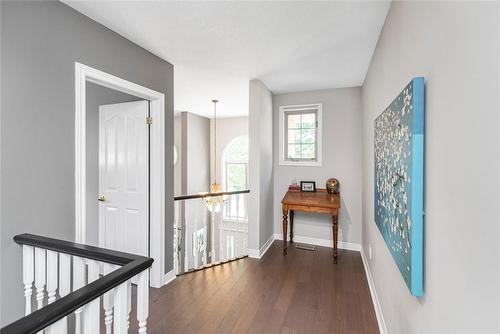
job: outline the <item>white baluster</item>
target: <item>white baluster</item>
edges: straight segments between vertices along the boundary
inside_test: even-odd
[[[218,228],[219,233],[218,250],[218,262],[222,262],[223,260],[224,248],[223,250],[224,231],[223,233],[224,226],[218,218],[217,213],[216,214],[214,209],[211,217],[214,225],[217,230]]]
[[[207,238],[208,232],[208,225],[205,221],[205,229],[203,237],[204,241],[203,240],[203,245],[204,245],[202,258],[203,262],[203,266],[206,266],[208,263],[208,257],[207,246],[208,242]]]
[[[79,257],[73,256],[73,292],[79,289],[85,285],[85,260]],[[75,334],[81,334],[81,330],[82,326],[81,321],[81,316],[82,308],[80,308],[75,311]]]
[[[216,230],[214,215],[215,208],[214,204],[210,204],[212,205],[212,211],[210,212],[210,216],[211,236],[211,247],[212,249],[211,254],[212,260],[212,264],[217,262],[219,258],[218,250],[216,248],[215,242],[216,238],[215,234]]]
[[[178,256],[178,244],[179,224],[179,203],[178,201],[174,201],[174,240],[173,244],[174,256],[174,271],[177,273],[179,269]]]
[[[59,321],[51,325],[44,329],[45,333],[48,334],[56,334],[60,333],[58,332],[60,324]]]
[[[34,278],[34,248],[31,246],[23,245],[23,281],[25,293],[24,292],[25,298],[25,315],[31,314],[31,303],[32,289]]]
[[[45,329],[46,334],[58,334],[67,333],[67,326],[66,317],[62,319],[49,326],[49,327]]]
[[[244,207],[244,203],[245,195],[241,194],[238,199],[238,203],[240,219],[239,217],[238,222],[238,247],[239,245],[238,257],[242,256],[243,255],[245,251],[244,242],[244,227],[245,229],[244,220],[244,214],[245,216]]]
[[[137,290],[137,317],[139,328],[137,333],[147,333],[147,324],[149,301],[149,269],[142,272],[138,275]]]
[[[225,223],[222,218],[222,214],[219,214],[215,217],[222,228],[225,241],[224,257],[224,261],[227,261],[229,258],[229,249],[230,245],[229,241],[231,232],[231,222],[230,220],[227,224],[227,228],[224,227]]]
[[[58,291],[60,297],[63,297],[70,293],[71,289],[71,256],[67,254],[61,253],[59,255],[59,287]],[[67,333],[67,317],[60,320],[55,324],[54,333],[59,334]]]
[[[105,317],[104,319],[106,330],[106,334],[111,334],[112,332],[113,316],[113,290],[111,290],[104,294],[103,299],[103,305]],[[105,262],[104,267],[104,274],[106,275],[113,271],[113,266],[110,264],[106,264]]]
[[[45,296],[44,289],[46,281],[46,253],[45,249],[39,248],[35,248],[35,283],[37,295],[36,294],[37,306],[40,310],[43,306],[44,294]]]
[[[195,230],[194,247],[194,267],[196,270],[199,266],[199,255],[198,257],[199,251],[198,245],[197,234]]]
[[[56,291],[58,287],[58,253],[54,251],[47,250],[47,280],[48,302],[50,304],[56,300]]]
[[[239,247],[239,242],[240,244],[239,237],[240,217],[240,199],[242,195],[238,194],[237,194],[235,198],[236,204],[236,213],[237,211],[235,222],[236,229],[235,232],[234,241],[235,239],[234,246],[234,257],[238,257],[240,256]]]
[[[115,288],[114,295],[114,315],[113,334],[122,334],[127,333],[128,311],[128,281]]]
[[[127,281],[127,304],[126,327],[128,333],[129,325],[129,314],[131,311],[131,299],[132,295],[131,288],[131,280]]]
[[[247,193],[244,197],[243,204],[244,216],[243,233],[243,249],[245,253],[245,255],[248,255],[248,198],[248,194]]]
[[[101,299],[97,298],[84,306],[83,311],[83,326],[85,334],[92,334],[99,333],[100,313],[100,300]],[[99,279],[99,262],[92,260],[88,260],[88,283],[90,283],[98,279]]]
[[[71,287],[71,256],[67,254],[61,253],[59,255],[59,293],[60,297],[63,297],[70,293]]]

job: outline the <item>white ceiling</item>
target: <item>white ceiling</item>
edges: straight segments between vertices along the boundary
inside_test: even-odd
[[[247,2],[127,1],[64,1],[70,6],[173,64],[175,68],[175,109],[189,111],[208,116],[213,112],[210,101],[214,97],[220,100],[219,108],[222,116],[235,116],[248,114],[248,80],[260,79],[275,93],[358,86],[362,85],[391,1],[337,2],[294,1],[284,2],[267,1],[259,2]]]

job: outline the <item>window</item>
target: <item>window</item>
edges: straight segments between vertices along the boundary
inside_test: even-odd
[[[248,136],[241,136],[234,139],[227,147],[224,156],[224,191],[235,191],[247,189],[248,185]]]
[[[310,104],[312,105],[288,106],[284,106],[280,107],[280,135],[280,165],[318,166],[321,166],[321,155],[322,151],[321,142],[321,138],[322,104]]]
[[[248,165],[249,147],[248,136],[238,136],[229,143],[223,155],[223,171],[224,175],[223,188],[226,191],[236,191],[248,189]],[[224,221],[246,221],[246,214],[245,195],[233,195],[228,198],[227,204],[223,206],[223,217]]]

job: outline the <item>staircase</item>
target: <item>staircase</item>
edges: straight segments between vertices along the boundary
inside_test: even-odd
[[[107,249],[29,234],[22,234],[14,237],[14,241],[22,246],[23,258],[23,278],[25,305],[25,316],[0,330],[0,334],[15,334],[38,333],[56,334],[71,333],[80,334],[113,333],[117,334],[128,333],[130,322],[129,315],[132,305],[131,281],[137,284],[137,297],[136,301],[138,333],[146,333],[149,301],[149,271],[154,259]],[[103,307],[101,310],[101,298]]]

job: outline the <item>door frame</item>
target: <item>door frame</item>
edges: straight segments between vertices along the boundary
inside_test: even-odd
[[[154,120],[150,127],[150,203],[149,254],[154,260],[150,273],[150,285],[154,287],[161,287],[165,270],[165,201],[166,197],[165,188],[165,98],[164,94],[77,62],[75,62],[75,242],[86,244],[86,113],[86,82],[90,82],[128,94],[142,98],[150,101],[150,115]]]

